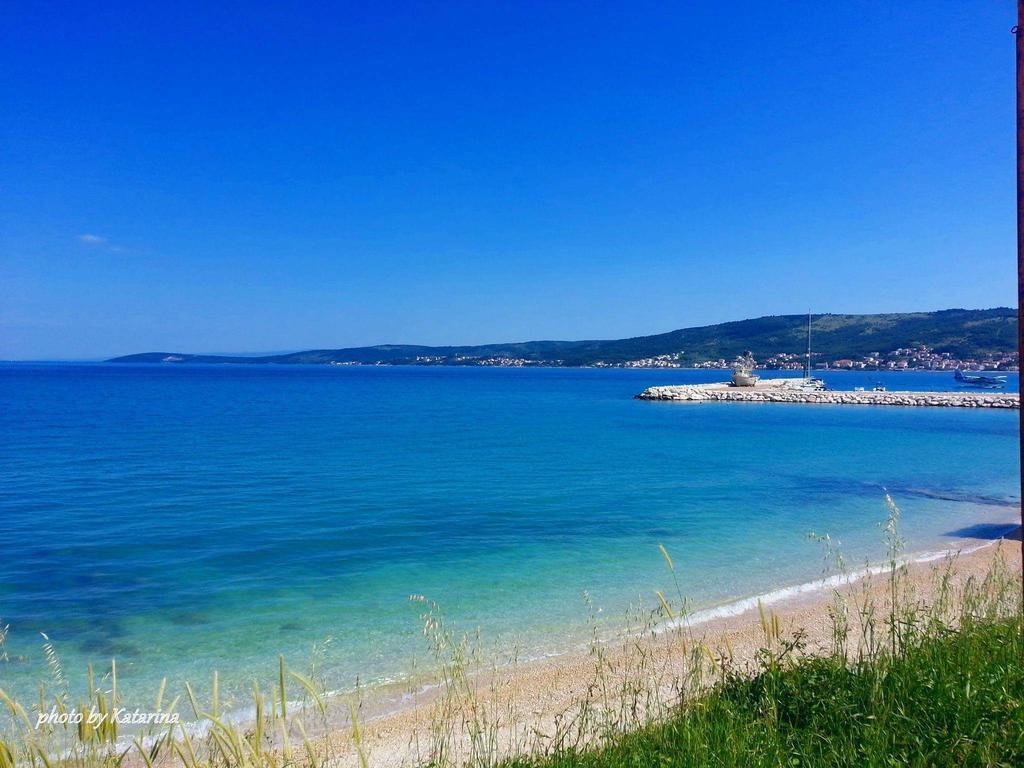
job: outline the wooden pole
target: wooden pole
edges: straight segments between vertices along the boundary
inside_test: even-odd
[[[1019,363],[1024,359],[1024,0],[1017,0],[1017,25],[1013,28],[1016,46],[1016,170],[1017,192],[1016,196],[1017,214],[1018,347]],[[1020,434],[1019,438],[1020,454],[1021,506],[1021,541],[1022,557],[1024,557],[1024,409],[1019,409]],[[1022,566],[1022,588],[1024,588],[1024,566]]]

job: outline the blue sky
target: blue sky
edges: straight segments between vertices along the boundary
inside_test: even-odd
[[[393,342],[462,343],[550,338],[615,338],[774,313],[894,311],[1014,305],[1013,6],[1008,2],[683,3],[517,2],[235,4],[42,2],[7,2],[0,33],[0,357],[82,359],[141,351],[269,351]]]

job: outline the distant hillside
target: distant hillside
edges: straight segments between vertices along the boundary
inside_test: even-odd
[[[617,365],[645,358],[682,353],[677,360],[687,365],[723,358],[729,361],[748,348],[760,359],[779,353],[799,354],[806,349],[806,314],[765,317],[673,331],[655,335],[615,340],[559,341],[537,341],[468,346],[384,345],[250,357],[151,352],[115,358],[109,362],[152,363],[315,364],[331,363],[468,365],[514,363],[583,366],[599,364]],[[969,359],[1016,352],[1017,320],[1016,309],[1000,308],[981,310],[952,309],[934,312],[863,315],[816,315],[812,322],[813,348],[823,359],[858,358],[876,351],[885,354],[896,349],[926,345],[938,353],[949,353],[956,358]]]

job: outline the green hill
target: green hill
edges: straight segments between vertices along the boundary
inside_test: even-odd
[[[644,358],[681,353],[679,360],[688,365],[722,358],[729,360],[748,349],[760,360],[777,353],[801,354],[806,346],[806,315],[780,315],[677,330],[666,333],[618,340],[542,341],[465,346],[383,345],[351,348],[315,350],[257,357],[240,357],[162,352],[150,352],[115,358],[110,362],[224,363],[245,364],[271,363],[286,364],[341,363],[420,364],[472,365],[503,358],[562,366],[615,365]],[[926,345],[939,353],[948,353],[962,360],[1016,352],[1017,344],[1017,310],[1000,308],[981,310],[952,309],[933,312],[862,315],[819,315],[813,317],[813,346],[822,359],[858,358],[873,352],[887,354],[897,349]]]

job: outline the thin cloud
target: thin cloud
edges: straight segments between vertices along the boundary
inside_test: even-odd
[[[96,248],[100,248],[111,253],[125,253],[128,249],[121,245],[111,242],[108,238],[94,234],[86,233],[75,236],[78,241],[88,246]]]

